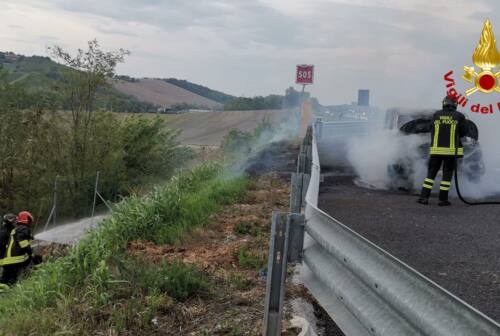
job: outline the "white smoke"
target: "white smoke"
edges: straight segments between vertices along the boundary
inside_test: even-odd
[[[383,123],[374,120],[370,125],[369,130],[365,136],[348,139],[345,154],[356,174],[358,185],[371,188],[386,189],[402,187],[410,187],[417,193],[420,189],[427,171],[427,154],[418,148],[426,143],[430,143],[430,134],[405,135],[397,129],[390,130],[384,128]],[[472,179],[463,172],[459,170],[459,177],[460,189],[463,195],[471,199],[478,199],[490,197],[494,195],[500,195],[500,115],[488,115],[474,114],[465,112],[466,116],[476,123],[479,130],[479,143],[483,154],[482,159],[485,166],[484,176],[478,172],[472,172],[479,179]],[[406,171],[409,177],[407,186],[397,180],[397,176],[391,173],[391,168],[401,163],[410,169]],[[454,180],[451,195],[457,196]],[[435,180],[440,181],[441,171]],[[434,191],[438,191],[436,187],[436,182]]]
[[[403,184],[399,185],[400,181],[396,181],[397,177],[392,172],[399,166],[403,165],[407,168],[407,174],[409,174],[409,182],[413,188],[422,181],[418,182],[425,174],[425,160],[419,154],[418,148],[426,141],[425,137],[418,135],[404,135],[396,130],[382,129],[371,129],[364,137],[350,139],[347,144],[347,158],[357,175],[357,182],[362,185],[378,189],[386,189],[396,187],[410,187]]]
[[[482,152],[482,156],[485,167],[485,172],[478,181],[473,182],[469,180],[464,176],[459,174],[459,180],[461,193],[467,198],[485,198],[500,194],[500,151],[499,147],[500,139],[500,113],[492,115],[485,115],[479,114],[465,113],[477,126],[479,130],[479,142]]]

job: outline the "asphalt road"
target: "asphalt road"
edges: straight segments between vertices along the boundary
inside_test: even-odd
[[[452,207],[438,207],[436,198],[431,199],[431,204],[427,206],[417,204],[415,196],[397,192],[365,189],[356,186],[351,176],[335,176],[325,178],[320,194],[319,207],[371,241],[395,256],[495,320],[500,322],[500,206],[466,206],[457,199],[451,199]]]

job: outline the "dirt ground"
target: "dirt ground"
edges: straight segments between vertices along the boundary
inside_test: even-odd
[[[229,206],[212,218],[210,226],[202,228],[195,232],[186,243],[177,246],[167,245],[160,246],[144,241],[131,242],[129,250],[131,254],[141,255],[156,263],[166,260],[178,260],[195,265],[208,275],[215,287],[212,294],[206,298],[199,298],[183,303],[177,304],[163,315],[157,317],[158,334],[165,335],[261,335],[266,282],[265,271],[267,260],[269,236],[272,211],[288,211],[290,186],[287,180],[271,174],[257,178],[251,182],[250,190],[244,202]],[[288,284],[287,299],[298,296],[307,297],[306,291],[299,285]],[[298,335],[299,330],[295,330],[285,321],[283,335]],[[292,316],[286,311],[287,321]]]

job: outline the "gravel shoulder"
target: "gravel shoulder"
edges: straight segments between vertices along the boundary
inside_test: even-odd
[[[364,189],[355,185],[351,176],[326,177],[320,192],[320,208],[350,227],[362,235],[495,320],[500,322],[500,206],[466,206],[457,199],[452,199],[452,207],[438,207],[436,198],[432,199],[429,206],[417,205],[415,196],[398,192]]]

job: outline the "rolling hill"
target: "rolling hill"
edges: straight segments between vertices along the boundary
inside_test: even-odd
[[[205,112],[191,112],[180,114],[161,115],[167,120],[167,127],[176,130],[180,130],[179,140],[183,144],[187,145],[210,146],[220,146],[222,140],[231,129],[238,129],[242,131],[251,132],[265,119],[275,126],[278,126],[287,121],[290,121],[293,110],[280,109],[280,110],[237,111]]]
[[[113,87],[118,91],[124,94],[131,96],[140,101],[151,103],[163,107],[172,107],[173,105],[185,103],[190,105],[208,108],[214,108],[223,106],[219,102],[212,100],[160,79],[140,79],[135,81],[113,80]]]
[[[175,85],[202,96],[221,103],[225,103],[232,100],[237,97],[223,93],[219,91],[213,90],[207,87],[184,80],[180,80],[175,78],[169,78],[163,80],[167,82]]]
[[[118,76],[110,80],[111,86],[107,88],[100,90],[97,99],[97,106],[119,112],[156,112],[157,108],[170,108],[175,105],[183,104],[190,107],[211,108],[221,108],[223,103],[230,100],[234,97],[185,80],[181,80],[173,78],[163,79],[136,79],[125,76]],[[62,72],[66,67],[53,61],[49,57],[35,56],[25,56],[7,52],[0,52],[0,67],[8,71],[8,80],[12,82],[22,82],[31,90],[48,89],[59,85],[63,79]]]

